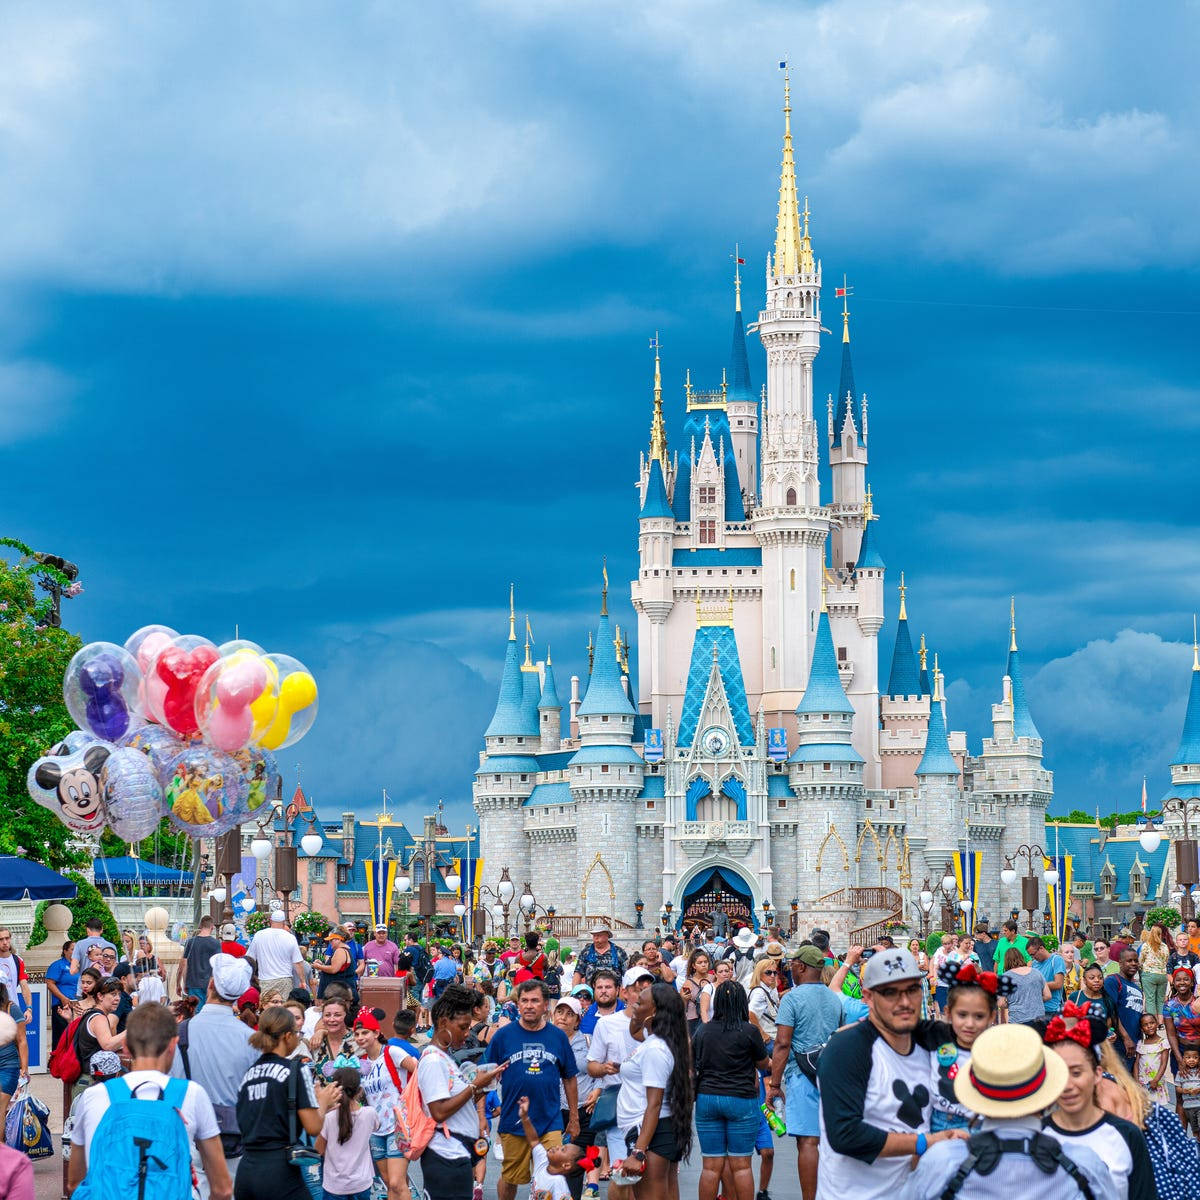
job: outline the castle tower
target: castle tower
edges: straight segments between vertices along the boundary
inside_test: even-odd
[[[727,412],[731,435],[731,443],[741,489],[746,505],[753,504],[758,492],[758,403],[752,389],[742,311],[740,270],[741,260],[735,247],[735,305],[730,362],[728,373]]]
[[[899,583],[900,607],[888,683],[880,702],[881,732],[879,741],[880,751],[881,785],[884,789],[913,788],[917,786],[915,771],[925,749],[929,715],[928,688],[922,686],[908,622],[904,573]],[[870,549],[870,534],[866,546]]]
[[[959,765],[951,753],[945,715],[941,676],[935,655],[933,685],[924,750],[914,774],[917,782],[920,827],[910,830],[910,844],[916,849],[923,848],[926,869],[932,878],[938,878],[954,852],[958,850],[965,824],[965,811],[961,801],[961,779]]]
[[[561,745],[561,719],[562,705],[557,692],[551,657],[548,650],[545,665],[541,692],[538,704],[538,710],[540,729],[540,752],[545,753],[557,752]]]
[[[853,566],[858,559],[865,518],[867,451],[866,401],[856,398],[850,344],[848,300],[851,289],[845,284],[839,291],[844,298],[843,315],[842,354],[838,394],[830,399],[828,422],[829,449],[832,483],[832,507],[836,522],[832,532],[832,564],[836,568]]]
[[[1200,645],[1197,641],[1194,617],[1193,662],[1188,703],[1179,747],[1170,765],[1172,782],[1172,794],[1188,799],[1200,796]]]
[[[783,716],[792,713],[803,694],[816,633],[828,515],[820,506],[817,435],[813,412],[812,366],[819,349],[821,270],[812,253],[807,200],[802,214],[798,204],[791,130],[790,82],[785,74],[785,127],[774,255],[767,257],[766,306],[755,325],[767,353],[767,393],[761,437],[761,501],[752,518],[754,531],[762,547],[763,605],[763,707],[769,725],[781,725]]]
[[[878,549],[875,525],[878,519],[874,511],[870,486],[865,489],[863,512],[864,527],[857,561],[853,571],[853,585],[857,603],[847,637],[846,658],[853,670],[845,690],[855,710],[854,745],[865,760],[864,786],[875,791],[883,787],[880,763],[879,674],[879,656],[878,635],[883,623],[885,563]]]

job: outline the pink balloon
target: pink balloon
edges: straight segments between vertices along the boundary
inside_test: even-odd
[[[218,704],[209,715],[206,731],[207,740],[217,749],[231,754],[242,749],[249,740],[253,727],[253,717],[248,704],[238,707],[228,707],[223,704]]]
[[[262,693],[266,685],[267,677],[265,668],[260,659],[247,657],[233,662],[222,670],[216,683],[215,691],[219,707],[232,710],[245,709]]]

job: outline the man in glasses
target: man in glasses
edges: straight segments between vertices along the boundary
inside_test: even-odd
[[[887,949],[870,956],[861,974],[862,993],[869,1010],[867,1020],[833,1034],[821,1055],[818,1070],[820,1094],[820,1161],[819,1200],[854,1196],[858,1200],[880,1200],[900,1192],[908,1176],[912,1157],[922,1155],[930,1144],[955,1136],[968,1137],[968,1131],[950,1129],[926,1135],[930,1105],[931,1049],[930,1022],[920,1022],[923,972],[907,949]]]

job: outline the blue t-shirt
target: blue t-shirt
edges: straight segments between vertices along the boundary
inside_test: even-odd
[[[594,1001],[585,1011],[580,1023],[580,1031],[589,1037],[593,1034],[595,1027],[600,1015],[596,1004]],[[618,1000],[614,1012],[625,1010],[626,1006],[624,1000]]]
[[[529,1120],[539,1135],[563,1128],[559,1092],[560,1080],[575,1077],[578,1072],[574,1054],[569,1041],[561,1029],[549,1024],[536,1031],[525,1030],[518,1022],[500,1028],[489,1042],[485,1061],[494,1064],[507,1063],[506,1070],[500,1075],[501,1101],[500,1132],[517,1135],[524,1134],[518,1110],[519,1099],[524,1095],[529,1097]]]
[[[56,985],[66,998],[72,1000],[76,998],[79,980],[79,976],[71,974],[71,962],[66,958],[60,958],[48,967],[46,973],[46,979]]]
[[[1031,963],[1038,971],[1047,983],[1052,983],[1057,974],[1063,974],[1065,979],[1065,962],[1059,954],[1051,953],[1047,958],[1039,962],[1031,959]],[[1057,991],[1052,990],[1049,999],[1045,1000],[1045,1014],[1050,1015],[1061,1013],[1065,992],[1065,986]]]
[[[419,1061],[422,1051],[409,1042],[398,1037],[393,1037],[388,1039],[388,1046],[399,1048],[406,1054],[418,1059]]]
[[[1103,988],[1113,1001],[1116,1007],[1118,1021],[1135,1045],[1141,1038],[1140,1023],[1144,1010],[1144,995],[1140,986],[1127,980],[1119,972],[1105,978]]]
[[[444,956],[436,961],[433,966],[433,978],[439,982],[453,982],[457,977],[462,965],[455,959],[449,956]]]

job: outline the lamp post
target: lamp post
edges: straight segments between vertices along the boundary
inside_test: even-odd
[[[644,929],[643,920],[644,902],[640,897],[635,900],[635,906],[636,918],[635,929]]]
[[[929,878],[925,877],[922,888],[915,903],[920,914],[921,926],[923,937],[927,938],[929,933],[930,915],[935,899]]]
[[[241,871],[241,833],[236,827],[216,839],[216,874],[224,879],[224,886],[213,890],[212,895],[222,906],[221,924],[231,923],[234,918],[232,903],[232,878]]]
[[[1011,858],[1006,858],[1005,867],[1000,871],[1001,882],[1006,886],[1011,886],[1019,878],[1013,861],[1024,857],[1027,865],[1027,874],[1021,878],[1021,909],[1028,912],[1031,927],[1033,922],[1034,914],[1041,910],[1041,887],[1034,865],[1036,860],[1040,864],[1046,856],[1040,845],[1023,844],[1016,850]],[[1041,883],[1052,887],[1058,883],[1059,875],[1055,867],[1051,866],[1041,871]]]
[[[943,876],[939,882],[938,889],[942,901],[941,916],[941,924],[946,927],[946,932],[950,934],[957,925],[958,899],[958,889],[957,880],[949,863],[947,863]]]
[[[508,866],[504,866],[495,888],[485,885],[479,887],[480,897],[491,896],[494,901],[490,908],[494,923],[502,923],[503,935],[507,940],[509,925],[509,907],[516,893],[515,886],[510,877]]]
[[[1195,916],[1197,897],[1193,895],[1193,890],[1200,882],[1200,872],[1197,851],[1198,847],[1191,830],[1191,820],[1200,813],[1200,797],[1171,796],[1162,802],[1161,815],[1165,823],[1167,817],[1179,818],[1183,826],[1183,838],[1174,840],[1176,885],[1182,893],[1182,916],[1186,919]],[[1161,833],[1149,822],[1139,833],[1139,843],[1148,854],[1157,850],[1161,841]]]
[[[673,930],[673,912],[674,906],[672,901],[668,900],[664,903],[661,913],[661,917],[664,933]]]

